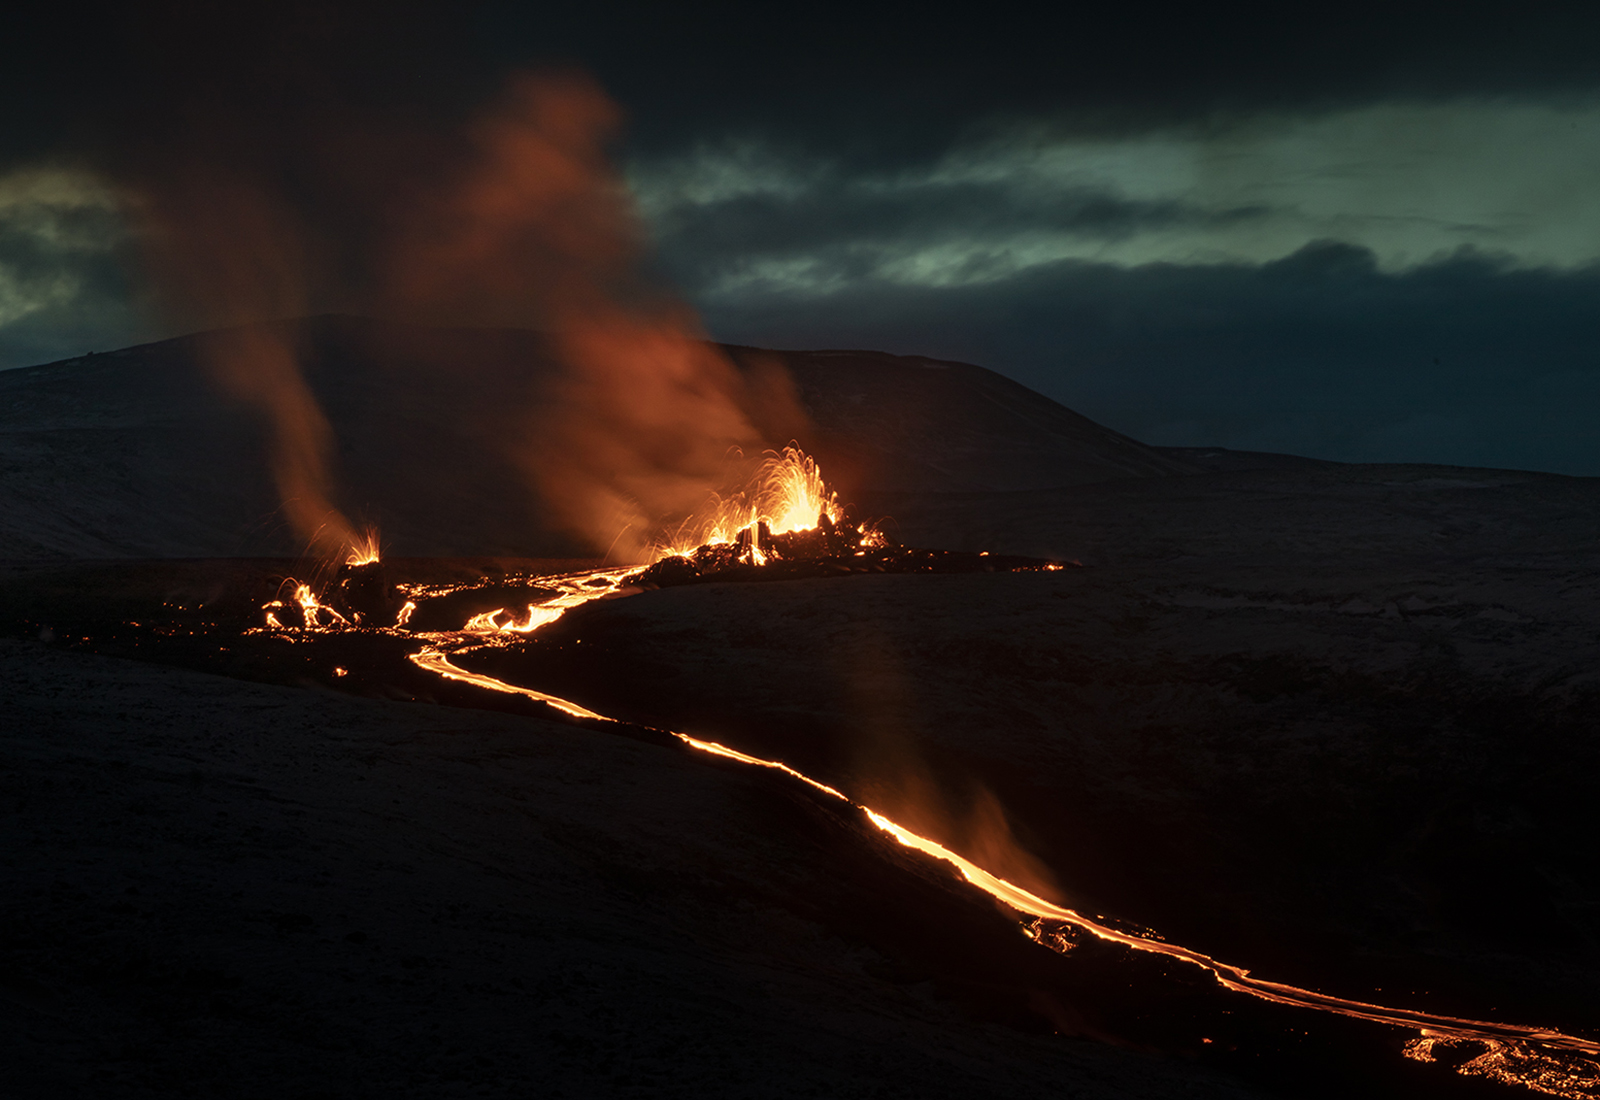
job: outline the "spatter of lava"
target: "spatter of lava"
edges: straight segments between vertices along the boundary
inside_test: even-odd
[[[918,549],[901,546],[883,521],[861,521],[852,506],[841,506],[825,485],[818,465],[794,446],[767,454],[748,488],[728,497],[715,497],[700,514],[684,522],[659,550],[654,564],[628,576],[628,583],[643,589],[714,580],[772,580],[871,572],[941,572],[1049,571],[1064,568],[1063,563],[1032,558]]]

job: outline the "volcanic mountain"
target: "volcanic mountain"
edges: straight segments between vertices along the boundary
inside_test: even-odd
[[[0,557],[190,557],[294,555],[305,548],[277,517],[278,501],[269,471],[265,426],[255,411],[222,396],[199,367],[196,338],[187,337],[0,374]],[[566,557],[583,550],[545,522],[519,454],[554,368],[547,339],[521,330],[440,330],[333,316],[290,324],[308,382],[327,416],[338,448],[334,465],[342,499],[351,513],[378,526],[392,552],[404,555],[506,555]],[[778,352],[730,346],[733,361],[752,370],[779,365],[793,378],[812,424],[799,426],[799,440],[846,495],[875,490],[1005,491],[1194,472],[1196,466],[1116,433],[979,366],[868,352]]]
[[[1600,1034],[1600,877],[1593,858],[1600,683],[1600,481],[1516,471],[1338,463],[1138,444],[978,367],[872,353],[726,350],[745,371],[786,368],[814,425],[804,443],[862,512],[889,517],[904,544],[1083,563],[1045,572],[878,575],[667,587],[585,604],[490,656],[480,670],[622,720],[578,729],[549,708],[403,675],[414,636],[265,631],[256,580],[281,580],[285,561],[175,561],[292,554],[301,547],[278,523],[260,423],[204,384],[190,340],[1,374],[0,624],[10,889],[0,893],[5,1057],[26,1095],[146,1096],[226,1091],[524,1095],[535,1080],[577,1095],[1200,1096],[1509,1096],[1511,1074],[1583,1097],[1600,1087],[1475,1046],[1402,1049],[1412,1033],[1224,994],[1192,968],[1128,964],[1084,943],[1046,952],[993,904],[778,773],[689,757],[662,730],[684,731],[797,769],[969,853],[1008,856],[1078,910],[1311,990],[1422,1011]],[[528,332],[442,331],[324,317],[296,325],[307,373],[335,430],[343,502],[383,529],[392,579],[537,599],[536,575],[579,549],[543,523],[512,442],[551,368],[541,337]],[[199,632],[185,614],[229,619],[227,636]]]

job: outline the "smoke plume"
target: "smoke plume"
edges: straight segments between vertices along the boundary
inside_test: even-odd
[[[558,527],[626,560],[646,557],[654,540],[746,471],[762,450],[803,430],[805,419],[786,373],[770,364],[743,372],[707,341],[690,309],[644,272],[648,254],[641,221],[606,152],[620,125],[620,112],[591,79],[571,72],[515,77],[489,108],[465,119],[408,126],[352,112],[298,110],[305,130],[236,124],[225,112],[194,110],[133,176],[156,286],[173,322],[223,330],[203,339],[203,359],[224,390],[262,409],[270,424],[271,463],[287,517],[307,543],[329,554],[357,543],[351,524],[335,505],[331,428],[300,370],[291,326],[272,322],[338,309],[444,325],[536,328],[546,336],[548,362],[526,364],[531,404],[502,442]]]
[[[333,442],[331,427],[300,371],[291,327],[262,321],[297,318],[306,312],[307,241],[292,212],[254,181],[214,166],[192,165],[169,173],[141,194],[148,262],[161,297],[171,315],[218,328],[199,337],[199,359],[225,392],[260,409],[268,424],[268,459],[286,520],[314,553],[332,555],[355,549],[359,540],[349,520],[333,504],[329,461]]]
[[[431,203],[423,204],[399,242],[393,295],[410,309],[488,324],[526,318],[548,334],[560,369],[515,449],[560,523],[599,549],[610,547],[622,557],[641,558],[663,526],[697,508],[735,472],[729,456],[756,453],[780,431],[804,420],[786,376],[773,372],[746,377],[706,339],[689,309],[643,276],[644,235],[630,198],[605,151],[619,124],[618,110],[589,78],[568,74],[518,77],[497,106],[471,129],[472,161]]]

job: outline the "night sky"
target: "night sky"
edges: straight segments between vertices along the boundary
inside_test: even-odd
[[[1283,451],[1351,461],[1420,461],[1600,473],[1600,109],[1600,17],[1574,5],[1102,6],[1006,7],[534,4],[203,5],[53,6],[13,24],[0,43],[0,368],[27,365],[178,333],[184,325],[153,308],[136,241],[138,189],[175,160],[221,163],[265,177],[327,245],[309,310],[360,309],[384,209],[451,157],[452,142],[516,72],[554,67],[585,70],[619,103],[628,122],[614,153],[654,244],[656,271],[699,309],[707,332],[724,341],[790,348],[863,347],[979,362],[1145,442]]]

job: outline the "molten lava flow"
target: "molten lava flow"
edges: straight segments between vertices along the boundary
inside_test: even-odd
[[[539,578],[540,585],[554,591],[543,602],[528,605],[527,621],[519,623],[514,615],[501,622],[506,613],[504,608],[472,616],[459,632],[425,635],[429,642],[409,659],[418,666],[452,681],[467,683],[496,692],[521,695],[549,705],[573,717],[610,721],[604,716],[559,697],[505,683],[492,677],[466,670],[450,662],[449,655],[504,641],[509,636],[524,634],[559,619],[569,609],[599,599],[629,592],[624,581],[634,570],[621,568]],[[415,599],[433,598],[462,590],[464,586],[412,587],[407,592]]]
[[[1484,1049],[1474,1057],[1456,1067],[1460,1074],[1486,1077],[1504,1084],[1519,1085],[1552,1095],[1581,1100],[1600,1094],[1600,1063],[1578,1059],[1555,1057],[1522,1044],[1476,1040]],[[1434,1051],[1439,1047],[1451,1048],[1470,1044],[1475,1041],[1424,1029],[1422,1037],[1409,1041],[1404,1048],[1404,1056],[1420,1062],[1435,1062]],[[1581,1068],[1583,1062],[1587,1062],[1587,1069]]]
[[[1600,1096],[1600,1043],[1553,1030],[1439,1015],[1334,996],[1254,977],[1249,971],[1188,948],[1123,931],[1045,899],[985,869],[939,843],[915,833],[833,787],[812,778],[782,762],[756,757],[717,743],[673,731],[672,735],[691,749],[782,773],[826,796],[858,807],[870,822],[899,843],[951,866],[967,881],[1028,920],[1021,929],[1030,939],[1058,952],[1071,949],[1070,939],[1055,930],[1066,927],[1132,950],[1165,956],[1208,971],[1224,988],[1285,1006],[1305,1008],[1420,1032],[1405,1048],[1406,1057],[1429,1062],[1437,1045],[1477,1044],[1483,1052],[1457,1068],[1460,1073],[1482,1076],[1554,1096],[1590,1100]],[[545,600],[528,606],[526,618],[508,617],[503,609],[474,617],[461,631],[424,635],[426,646],[409,658],[420,667],[451,680],[539,701],[579,719],[614,721],[580,704],[459,667],[450,657],[488,645],[498,645],[561,618],[568,610],[593,600],[630,594],[628,569],[613,569],[537,579],[555,591]],[[412,599],[424,599],[457,589],[411,589]],[[756,513],[729,511],[738,519]]]
[[[560,584],[561,578],[557,578],[558,590],[556,594],[540,602],[527,604],[525,618],[520,622],[515,614],[509,614],[504,607],[473,616],[463,627],[464,631],[489,633],[502,632],[525,634],[557,620],[568,610],[589,602],[601,594],[611,594],[631,570],[619,569],[578,575],[585,580],[570,588]]]
[[[265,613],[265,627],[279,631],[290,628],[279,617],[279,612],[287,613],[292,606],[301,619],[297,629],[314,630],[330,627],[351,625],[349,619],[334,608],[321,603],[309,585],[289,577],[280,585],[278,597],[262,606]],[[283,596],[284,589],[289,589],[291,593],[287,599]],[[325,615],[328,622],[322,621]]]
[[[657,550],[657,560],[672,556],[687,557],[702,547],[737,543],[746,530],[749,534],[751,565],[766,563],[758,542],[762,525],[772,536],[814,530],[823,522],[838,523],[843,517],[835,495],[828,491],[816,462],[793,445],[765,455],[748,488],[725,497],[714,497],[705,509],[683,522]]]

